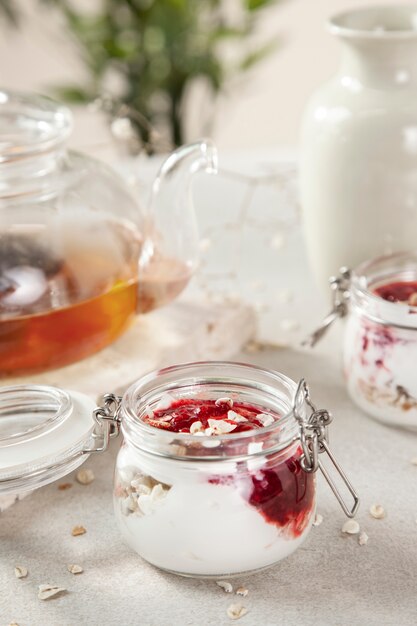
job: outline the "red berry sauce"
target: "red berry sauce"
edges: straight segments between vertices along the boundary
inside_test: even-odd
[[[305,472],[300,466],[301,448],[295,455],[271,469],[263,470],[252,476],[253,489],[248,502],[257,508],[267,522],[274,524],[281,528],[285,527],[286,531],[297,537],[301,535],[308,524],[314,503],[315,490],[314,475]]]
[[[403,281],[399,282],[396,282],[385,284],[375,289],[374,293],[387,301],[396,303],[401,302],[408,303],[412,295],[417,293],[417,281]]]
[[[199,421],[202,425],[202,430],[209,427],[208,419],[223,420],[230,424],[236,425],[232,432],[235,433],[262,428],[263,424],[256,416],[263,412],[261,408],[237,402],[233,403],[233,406],[226,402],[222,402],[217,405],[215,400],[190,399],[184,399],[174,400],[168,408],[153,410],[153,417],[145,416],[144,418],[146,422],[155,427],[178,433],[190,433],[190,428],[193,423]],[[248,420],[240,422],[228,417],[228,411],[232,411]],[[277,420],[279,416],[271,414],[268,410],[268,415],[272,415]]]
[[[251,483],[246,497],[250,505],[256,508],[268,524],[273,524],[295,538],[300,536],[307,527],[314,504],[315,492],[315,482],[314,475],[304,472],[300,464],[302,452],[300,447],[292,456],[284,460],[279,454],[276,463],[269,457],[267,463],[267,469],[250,472],[240,463],[236,480],[241,480],[242,475],[247,476]],[[263,428],[263,424],[256,416],[263,413],[271,416],[278,421],[280,416],[264,410],[260,407],[249,405],[235,401],[231,408],[227,402],[216,404],[214,400],[191,399],[174,400],[168,408],[153,411],[152,417],[145,417],[146,422],[155,427],[178,433],[189,433],[191,424],[200,420],[203,429],[209,427],[208,419],[220,419],[237,426],[230,434]],[[210,484],[223,485],[233,484],[235,476],[214,476],[209,479]],[[228,417],[229,409],[248,419],[244,422],[236,422]]]

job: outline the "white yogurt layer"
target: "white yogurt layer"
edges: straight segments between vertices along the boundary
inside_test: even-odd
[[[115,497],[115,511],[119,527],[126,542],[147,561],[158,567],[178,573],[200,576],[223,576],[242,573],[268,567],[294,552],[307,536],[314,518],[315,505],[310,512],[309,518],[301,535],[296,537],[289,531],[265,520],[261,513],[247,501],[252,485],[250,476],[224,473],[222,484],[210,483],[206,467],[200,473],[197,468],[179,470],[174,476],[170,462],[171,476],[168,482],[165,469],[166,461],[152,462],[152,471],[145,459],[146,471],[156,479],[156,465],[160,465],[159,479],[164,478],[163,485],[140,486],[140,496],[133,501],[130,497]],[[126,449],[122,454],[119,470],[121,483],[133,476],[131,456]],[[136,471],[146,473],[142,456],[140,466]],[[144,476],[139,482],[149,480]],[[230,463],[229,471],[235,465]]]
[[[370,328],[376,328],[353,312],[348,319],[345,333],[344,362],[348,391],[352,399],[361,409],[382,422],[397,426],[417,429],[417,378],[416,374],[417,354],[417,330],[404,330],[393,327],[379,327],[381,333],[387,333],[389,340],[380,339],[374,340],[375,334]]]

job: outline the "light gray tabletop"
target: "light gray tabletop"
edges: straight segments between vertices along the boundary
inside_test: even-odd
[[[241,602],[249,612],[236,623],[246,626],[298,626],[413,625],[417,623],[417,469],[409,460],[417,455],[417,440],[413,434],[387,428],[367,418],[354,407],[346,395],[338,362],[338,338],[333,334],[315,354],[286,350],[271,350],[239,355],[239,359],[280,370],[296,379],[305,376],[311,385],[314,401],[334,412],[331,445],[361,495],[361,507],[357,519],[369,538],[368,544],[360,547],[356,536],[342,536],[343,513],[324,481],[319,481],[319,511],[324,517],[322,524],[312,530],[306,542],[294,555],[267,571],[247,577],[241,581],[250,591],[246,599],[226,594],[213,582],[185,579],[161,572],[148,565],[123,544],[114,521],[112,507],[112,477],[117,441],[108,454],[88,459],[87,466],[94,470],[97,479],[88,486],[79,485],[70,476],[73,488],[60,492],[54,484],[40,490],[3,513],[0,519],[1,552],[0,569],[0,625],[14,622],[22,626],[212,626],[232,624],[225,612],[232,602]],[[44,602],[37,599],[37,586],[44,583],[53,583],[68,588],[66,595]],[[387,514],[381,521],[371,518],[368,508],[375,503],[383,504]],[[28,578],[17,580],[13,571],[16,564],[25,565],[29,571]],[[76,577],[65,570],[68,563],[80,563],[85,571]],[[73,538],[70,529],[80,524],[86,527],[87,534]]]

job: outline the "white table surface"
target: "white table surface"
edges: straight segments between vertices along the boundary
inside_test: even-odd
[[[417,623],[417,468],[409,462],[417,454],[417,440],[414,434],[387,428],[369,419],[354,406],[346,394],[340,368],[340,329],[335,331],[313,352],[284,348],[269,348],[259,352],[236,355],[237,359],[280,370],[296,380],[303,376],[309,381],[315,402],[332,410],[334,417],[331,433],[331,446],[360,494],[361,506],[357,519],[370,538],[367,545],[359,547],[357,537],[342,536],[341,527],[346,519],[324,480],[319,481],[319,511],[324,517],[323,523],[312,530],[306,542],[294,555],[267,571],[246,577],[240,582],[250,589],[246,599],[226,594],[213,582],[184,579],[161,572],[145,563],[123,544],[114,521],[112,507],[112,475],[118,441],[107,454],[89,459],[86,465],[94,470],[97,479],[89,486],[81,486],[70,476],[73,488],[60,492],[54,484],[42,489],[5,511],[0,517],[0,626],[14,622],[22,626],[220,626],[231,624],[225,609],[236,601],[248,607],[248,613],[236,623],[248,626],[350,626],[413,625]],[[300,279],[308,287],[297,301],[297,314],[302,332],[316,321],[319,304],[315,301],[312,314],[310,278],[304,273]],[[44,583],[56,584],[69,589],[65,595],[44,602],[37,600],[37,586]],[[382,504],[388,513],[383,521],[371,518],[368,511],[373,503]],[[65,571],[67,563],[80,563],[84,568],[82,575],[74,576]],[[26,566],[30,572],[26,579],[16,580],[13,569],[18,564]],[[71,527],[82,524],[88,533],[77,538],[71,537]],[[266,274],[267,281],[276,280],[275,274]]]

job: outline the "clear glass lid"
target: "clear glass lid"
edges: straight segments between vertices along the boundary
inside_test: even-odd
[[[22,385],[0,388],[0,493],[20,492],[30,490],[53,481],[67,474],[84,461],[88,456],[82,453],[91,437],[94,426],[93,411],[95,407],[94,401],[85,395],[72,391],[68,392],[54,387]]]
[[[7,91],[2,89],[0,93],[0,163],[12,161],[50,150],[63,141],[69,136],[72,128],[72,116],[69,109],[44,96]]]

